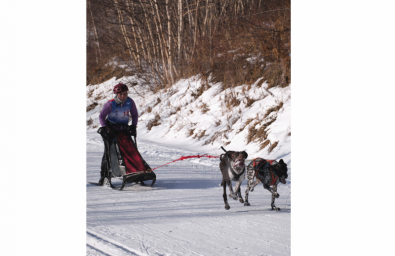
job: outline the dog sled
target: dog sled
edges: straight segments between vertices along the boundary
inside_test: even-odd
[[[137,141],[135,135],[133,138],[122,133],[120,134],[110,141],[104,141],[105,145],[105,160],[107,172],[105,174],[104,185],[109,185],[112,189],[123,190],[126,185],[132,183],[139,183],[143,186],[153,186],[156,180],[156,175],[147,163],[142,157],[137,148]],[[114,186],[112,182],[113,179],[122,180],[122,185],[119,187]],[[130,148],[125,148],[125,140]],[[96,185],[100,185],[97,183],[90,183]]]

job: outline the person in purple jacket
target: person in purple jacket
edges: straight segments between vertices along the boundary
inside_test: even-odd
[[[98,132],[105,141],[110,141],[116,137],[118,141],[121,151],[127,155],[131,152],[135,151],[134,147],[130,145],[130,136],[136,136],[136,127],[138,120],[138,112],[134,101],[128,97],[128,87],[124,84],[120,83],[114,86],[113,93],[115,94],[114,98],[106,103],[100,113],[99,118],[101,126],[98,131]],[[105,177],[107,167],[106,158],[104,153],[102,160],[99,184],[102,185]],[[128,156],[125,156],[126,165],[130,172],[141,170],[142,166],[131,166],[129,162],[135,165],[132,160],[128,161]],[[132,124],[128,125],[130,115],[132,120]]]

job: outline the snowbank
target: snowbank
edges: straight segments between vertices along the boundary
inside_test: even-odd
[[[283,159],[291,168],[291,87],[267,89],[267,84],[260,79],[250,86],[242,85],[226,90],[221,89],[222,83],[211,84],[203,82],[198,76],[180,80],[168,89],[153,93],[143,86],[143,82],[135,76],[118,79],[113,78],[103,83],[86,86],[88,110],[87,115],[88,131],[97,130],[100,125],[98,118],[100,111],[105,103],[113,98],[112,89],[114,85],[120,82],[137,85],[129,87],[129,95],[135,102],[140,116],[137,129],[138,137],[149,140],[200,153],[222,154],[220,147],[224,146],[227,150],[245,150],[250,154],[248,158],[261,157],[269,159]],[[87,147],[100,147],[100,142],[96,141]],[[277,143],[273,150],[269,154],[269,149]]]

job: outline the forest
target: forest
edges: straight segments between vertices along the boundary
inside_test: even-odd
[[[87,85],[100,83],[114,77],[118,78],[129,75],[137,75],[145,81],[145,85],[153,92],[170,87],[180,79],[198,75],[206,82],[221,82],[224,90],[242,84],[251,84],[262,76],[270,87],[287,87],[291,82],[290,68],[291,64],[291,6],[289,0],[148,0],[87,0],[87,60]]]

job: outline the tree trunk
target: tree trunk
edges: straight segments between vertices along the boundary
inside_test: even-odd
[[[171,20],[168,8],[169,2],[169,0],[166,0],[166,10],[167,16],[168,34],[168,61],[169,71],[171,82],[171,84],[174,84],[174,80],[172,68],[172,57],[173,59],[172,52],[172,41],[171,24]]]
[[[119,9],[118,2],[117,0],[114,0],[115,6],[118,14],[118,18],[120,23],[121,32],[123,36],[128,50],[131,57],[136,61],[137,59],[132,49],[132,47],[129,38],[128,38],[126,29],[123,23],[123,18],[121,10]]]
[[[101,53],[100,46],[98,38],[97,30],[95,24],[92,11],[90,1],[88,0],[88,4],[91,16],[94,32],[95,36],[95,40],[97,44],[99,54],[99,58],[101,58]],[[97,62],[98,64],[98,61]]]
[[[141,46],[142,48],[143,44],[140,37],[139,35],[136,35],[136,31],[135,31],[133,15],[134,15],[134,8],[133,3],[131,4],[129,2],[129,0],[126,0],[125,2],[128,10],[131,14],[130,16],[129,14],[129,19],[131,23],[132,31],[134,39],[136,50],[136,54],[138,66],[138,67],[141,72],[141,61],[139,47],[137,41],[137,37],[139,37],[140,38]],[[131,9],[130,6],[130,4],[131,5]]]
[[[193,58],[194,52],[196,47],[197,39],[198,22],[199,5],[200,1],[198,0],[197,1],[196,13],[195,24],[194,39],[194,43],[191,55],[191,58]]]
[[[183,20],[182,1],[183,0],[178,0],[179,23],[178,24],[178,62],[180,67],[182,65],[181,60],[182,62],[181,49],[181,41]]]
[[[193,42],[192,27],[192,20],[190,11],[189,6],[188,0],[186,0],[187,4],[187,9],[189,21],[189,25],[190,37],[190,51],[192,50],[193,46]]]
[[[163,69],[164,69],[166,79],[169,80],[169,76],[167,68],[165,62],[165,52],[167,53],[167,51],[165,51],[166,45],[165,46],[166,42],[162,42],[162,38],[164,39],[159,12],[157,4],[157,0],[154,0],[154,7],[156,10],[157,15],[156,15],[155,15],[155,11],[153,8],[153,15],[155,19],[155,16],[156,16],[155,23],[158,36],[160,52],[161,52]]]
[[[206,12],[203,24],[203,36],[207,35],[206,34],[207,28],[207,23],[209,11],[209,0],[206,0],[206,7],[205,5]]]
[[[156,46],[152,31],[151,26],[151,24],[148,18],[148,14],[142,2],[142,0],[140,0],[140,3],[143,9],[145,20],[148,28],[150,41],[151,41],[153,51],[152,56],[152,62],[154,62],[156,73],[158,73],[159,69],[157,59],[159,59],[160,58],[157,53],[159,51]],[[147,52],[149,52],[149,49],[147,49]]]

